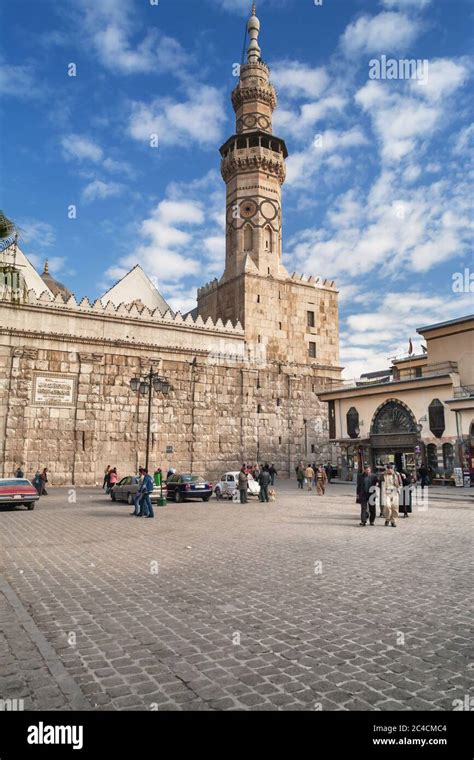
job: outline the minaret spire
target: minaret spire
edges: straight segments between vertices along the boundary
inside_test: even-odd
[[[252,8],[252,12],[247,27],[250,38],[250,44],[248,50],[248,63],[250,64],[257,63],[261,56],[261,50],[258,43],[258,39],[260,28],[260,22],[256,14],[256,3],[253,1]]]

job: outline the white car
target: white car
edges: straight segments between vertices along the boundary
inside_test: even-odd
[[[217,499],[227,498],[232,499],[237,492],[238,494],[238,480],[239,472],[237,471],[224,473],[214,487],[214,492]],[[248,476],[248,487],[247,492],[249,496],[259,496],[260,490],[260,486],[250,473]]]

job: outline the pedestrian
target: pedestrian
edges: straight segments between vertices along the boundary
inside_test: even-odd
[[[163,486],[162,485],[162,472],[161,468],[157,468],[154,473],[153,480],[154,478],[154,483],[159,487]]]
[[[172,467],[168,469],[167,476],[168,477],[165,479],[169,480],[175,473],[176,475],[176,469]]]
[[[298,488],[303,489],[305,477],[305,469],[303,465],[303,462],[298,463],[295,468],[296,472],[296,476],[298,485]]]
[[[23,479],[25,476],[24,477],[24,472],[22,468],[22,465],[20,465],[16,470],[15,474],[15,478]]]
[[[369,517],[371,527],[375,525],[376,511],[376,504],[378,481],[377,475],[372,474],[371,466],[365,465],[362,473],[358,473],[357,477],[356,492],[356,501],[361,507],[360,525],[365,526]]]
[[[315,475],[317,494],[320,495],[325,495],[326,485],[328,481],[327,475],[324,466],[320,465],[317,470]]]
[[[268,465],[265,465],[259,475],[258,481],[260,486],[260,490],[259,497],[260,502],[269,502],[268,488],[271,482],[271,478]]]
[[[269,469],[269,471],[271,479],[271,486],[273,487],[275,484],[275,479],[277,475],[278,474],[276,469],[274,463],[272,463]]]
[[[108,479],[109,473],[111,469],[110,465],[107,465],[107,466],[104,471],[104,476],[102,489],[106,489],[108,483]]]
[[[326,474],[327,478],[327,482],[330,483],[332,478],[332,469],[330,464],[328,461],[324,467]]]
[[[312,490],[313,482],[315,476],[315,472],[312,466],[309,463],[304,471],[305,481],[307,485],[307,490],[310,491]]]
[[[261,469],[258,464],[259,463],[255,463],[252,469],[252,474],[254,479],[258,482],[259,482],[260,472],[261,474]]]
[[[150,496],[154,489],[154,483],[153,478],[149,475],[147,470],[144,467],[142,471],[144,478],[140,488],[141,498],[141,508],[139,516],[143,516],[147,518],[154,518],[154,513]]]
[[[383,513],[385,520],[385,526],[391,525],[392,527],[396,527],[396,521],[398,517],[399,497],[399,491],[402,485],[402,480],[398,472],[395,471],[393,463],[388,463],[386,470],[380,477],[380,481],[382,485],[382,497],[381,502],[383,505]]]
[[[247,469],[245,464],[243,464],[239,473],[238,478],[238,487],[240,495],[240,503],[244,504],[248,503],[248,476]]]
[[[115,467],[109,471],[107,479],[107,486],[106,493],[109,495],[114,485],[117,483],[118,479],[117,468]]]
[[[46,483],[48,483],[48,469],[45,467],[42,472],[40,476],[41,480],[41,491],[40,495],[48,495],[48,493],[46,489]]]
[[[42,483],[41,474],[38,467],[36,471],[33,481],[33,485],[36,489],[39,495],[41,496],[42,492]]]
[[[144,472],[141,466],[139,469],[139,474],[137,479],[137,483],[138,487],[137,492],[133,500],[134,506],[134,510],[131,514],[131,516],[140,516],[142,495],[140,490],[143,482],[144,476]]]
[[[412,512],[412,500],[413,482],[412,475],[405,469],[401,469],[400,474],[402,481],[402,487],[400,491],[399,508],[400,513],[402,513],[404,518],[407,518]]]
[[[422,464],[420,468],[418,470],[418,474],[420,481],[422,492],[424,491],[425,486],[428,486],[430,484],[429,475],[429,470],[427,466],[423,464]]]

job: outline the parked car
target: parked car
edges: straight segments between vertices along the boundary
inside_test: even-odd
[[[22,505],[26,506],[28,510],[33,510],[36,502],[40,498],[38,492],[29,480],[18,478],[12,478],[8,479],[0,479],[0,505]]]
[[[201,499],[208,502],[213,492],[213,484],[206,480],[200,476],[185,473],[183,474],[175,474],[167,481],[168,499],[174,498],[177,503],[192,499]]]
[[[137,476],[128,476],[123,478],[112,487],[110,494],[112,501],[126,501],[129,505],[133,505],[134,499],[139,489],[138,478]],[[152,502],[157,502],[161,495],[161,487],[155,484],[154,489],[150,497]],[[166,485],[163,483],[163,496],[167,497]]]
[[[219,499],[225,498],[232,499],[238,488],[238,481],[239,471],[231,471],[223,474],[215,486],[214,491],[216,498]],[[260,486],[250,473],[248,475],[248,485],[247,492],[249,496],[259,496],[260,490]]]

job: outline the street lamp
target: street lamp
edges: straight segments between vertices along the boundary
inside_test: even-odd
[[[152,392],[153,388],[156,392],[167,396],[172,388],[169,382],[165,379],[159,376],[151,367],[149,373],[144,379],[137,377],[133,378],[130,382],[130,387],[133,392],[138,393],[142,396],[148,395],[147,439],[146,446],[146,455],[145,468],[148,472],[149,462],[150,438],[151,426]]]

